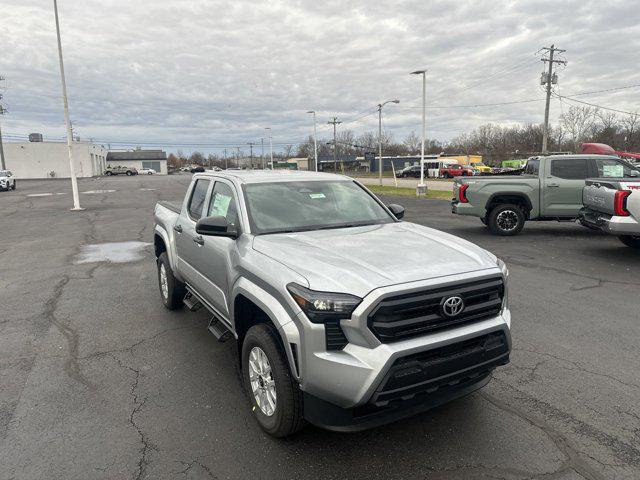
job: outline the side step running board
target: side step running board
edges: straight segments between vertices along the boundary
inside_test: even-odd
[[[228,330],[226,326],[213,315],[209,323],[208,329],[217,339],[221,343],[233,337],[232,333]]]
[[[202,303],[190,292],[189,293],[188,291],[183,300],[184,305],[191,311],[195,311],[202,307]]]

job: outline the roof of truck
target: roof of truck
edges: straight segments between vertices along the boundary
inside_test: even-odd
[[[308,171],[282,170],[226,170],[218,171],[208,170],[203,173],[195,174],[198,176],[212,176],[232,179],[240,183],[247,183],[291,182],[306,181],[352,181],[351,178],[341,175],[327,173]]]

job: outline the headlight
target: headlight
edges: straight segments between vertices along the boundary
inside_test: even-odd
[[[323,323],[330,320],[336,320],[349,318],[362,299],[353,295],[338,293],[313,291],[297,284],[293,283],[286,286],[295,301],[305,313],[311,322],[316,323]]]

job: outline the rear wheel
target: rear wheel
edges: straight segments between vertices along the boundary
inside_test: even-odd
[[[158,258],[157,262],[158,278],[158,282],[162,300],[165,307],[170,310],[180,309],[183,305],[183,301],[186,291],[184,284],[174,277],[166,252],[162,252]]]
[[[512,204],[501,204],[492,209],[488,216],[488,225],[492,233],[504,236],[512,236],[518,234],[523,228],[525,220],[525,216],[522,210],[519,206]]]
[[[15,190],[16,188],[16,182],[15,179],[12,187],[12,190]]]
[[[132,174],[132,172],[131,171],[127,171],[126,174],[127,176],[131,176]]]
[[[640,236],[624,235],[622,235],[618,237],[621,242],[627,246],[633,248],[640,249]]]
[[[252,413],[262,429],[269,434],[275,437],[284,437],[299,431],[304,425],[304,420],[302,414],[302,394],[296,381],[291,373],[282,348],[276,337],[273,328],[266,324],[258,324],[249,329],[244,339],[242,347],[242,366],[245,389],[252,406]]]
[[[113,173],[110,171],[106,171],[108,172],[105,172],[106,177],[107,176],[111,176]]]

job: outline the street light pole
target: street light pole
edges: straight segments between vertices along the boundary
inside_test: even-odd
[[[417,191],[421,192],[425,190],[424,175],[424,161],[426,134],[426,70],[419,70],[410,73],[413,74],[421,74],[423,82],[422,81],[423,86],[422,105],[422,129],[421,152],[421,174],[419,187],[423,187]]]
[[[261,138],[261,167],[263,171],[264,169],[264,138]]]
[[[72,147],[72,142],[73,140],[68,106],[68,102],[66,84],[64,69],[62,50],[60,30],[57,4],[57,0],[53,0],[57,38],[58,51],[62,88],[64,113],[66,126],[68,152],[70,168],[70,173],[74,206],[71,210],[74,211],[84,210],[80,207],[77,182],[74,165]]]
[[[271,127],[266,127],[265,130],[269,130],[269,138],[270,152],[270,156],[271,168],[273,171],[274,167],[273,158],[272,137],[272,132]]]
[[[378,104],[379,122],[379,134],[378,138],[379,148],[379,162],[378,166],[379,172],[379,185],[381,186],[383,185],[382,178],[383,163],[382,158],[382,108],[388,103],[393,103],[398,104],[400,100],[392,100],[384,102],[385,103]]]
[[[315,171],[318,172],[318,166],[317,145],[317,137],[316,116],[316,112],[314,111],[309,111],[306,113],[309,113],[313,114],[314,128],[314,155]]]

